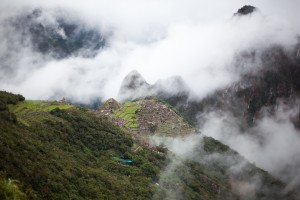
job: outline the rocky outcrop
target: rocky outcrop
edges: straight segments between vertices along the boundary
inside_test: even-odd
[[[234,14],[234,16],[241,16],[250,14],[256,11],[258,9],[255,7],[250,5],[246,5],[242,7],[243,8],[238,9],[237,13]]]

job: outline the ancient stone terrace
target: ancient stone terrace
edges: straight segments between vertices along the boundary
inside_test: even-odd
[[[102,116],[108,117],[110,120],[119,126],[125,128],[133,133],[137,135],[143,136],[147,136],[157,134],[168,136],[186,135],[194,131],[192,127],[168,105],[156,99],[150,99],[131,102],[127,102],[123,104],[118,103],[114,100],[110,99],[102,107],[98,113]]]

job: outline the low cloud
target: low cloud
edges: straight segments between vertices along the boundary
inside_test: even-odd
[[[279,101],[274,109],[266,108],[261,111],[260,116],[255,122],[254,126],[250,128],[244,127],[239,118],[233,117],[230,113],[218,112],[214,112],[204,113],[200,116],[201,120],[200,126],[203,133],[219,140],[236,150],[247,159],[289,184],[290,188],[299,187],[300,167],[300,161],[299,157],[300,149],[300,133],[291,120],[299,118],[299,101],[286,103],[288,102]]]
[[[217,198],[228,199],[235,199],[237,194],[240,199],[256,199],[260,193],[265,195],[267,199],[271,199],[285,196],[284,188],[270,186],[269,177],[264,173],[251,164],[244,158],[232,151],[209,151],[207,145],[212,145],[213,138],[206,138],[203,134],[193,134],[188,136],[172,138],[170,137],[152,136],[150,140],[154,146],[161,145],[169,149],[168,157],[169,163],[161,173],[158,182],[158,190],[152,199],[184,199],[189,198],[190,192],[185,189],[199,184],[202,189],[213,192]],[[201,193],[201,189],[197,188],[200,190],[201,198],[205,198],[206,193]],[[215,144],[214,148],[219,149],[221,144]],[[230,184],[230,189],[226,187]],[[215,181],[216,176],[218,181]]]
[[[92,2],[84,2],[72,3],[65,1],[46,3],[41,3],[37,1],[11,2],[5,1],[0,7],[7,15],[1,14],[1,26],[10,26],[3,21],[26,12],[38,8],[45,10],[45,15],[39,19],[46,25],[55,24],[55,17],[58,12],[67,21],[78,21],[85,23],[87,27],[94,27],[107,37],[107,46],[91,58],[85,58],[79,54],[58,60],[54,60],[40,55],[34,51],[28,35],[21,36],[27,40],[21,41],[20,34],[7,27],[0,30],[1,40],[1,50],[0,55],[2,62],[0,66],[1,76],[0,84],[2,89],[24,94],[27,99],[58,98],[64,97],[71,98],[75,101],[88,103],[94,98],[104,99],[117,96],[122,80],[130,71],[135,70],[139,71],[151,85],[159,79],[163,80],[173,76],[181,76],[196,97],[201,99],[215,90],[225,87],[239,80],[241,74],[245,73],[245,70],[237,69],[235,65],[236,56],[240,51],[252,49],[258,50],[266,48],[273,44],[278,44],[288,48],[292,47],[296,42],[297,29],[284,18],[264,14],[264,7],[270,13],[270,8],[265,5],[261,5],[261,11],[245,17],[231,17],[241,5],[234,1],[224,4],[224,8],[218,10],[211,4],[198,3],[192,0],[183,6],[179,1],[168,1],[164,3],[157,1],[150,3],[141,2],[133,0],[125,4],[119,1],[113,3],[102,1],[98,3]],[[256,70],[259,60],[255,63],[250,65],[251,70]],[[57,27],[57,33],[63,36],[65,31]],[[168,88],[168,81],[163,88]]]

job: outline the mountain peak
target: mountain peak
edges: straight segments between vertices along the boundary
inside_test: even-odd
[[[141,74],[136,70],[134,70],[130,72],[124,79],[122,83],[122,86],[128,89],[132,89],[133,90],[138,88],[142,86],[149,85],[145,80]]]
[[[150,86],[145,80],[141,74],[136,70],[132,70],[123,80],[119,91],[119,97],[122,99],[126,99],[133,96],[137,98],[137,97],[144,96],[141,94],[143,94],[149,90]]]
[[[239,15],[237,16],[247,15],[252,13],[257,10],[257,8],[253,6],[249,5],[244,5],[242,8],[238,9],[237,13],[234,14],[234,16]]]
[[[120,108],[120,106],[119,101],[118,103],[115,99],[111,98],[107,100],[101,107],[102,108],[110,109],[111,110],[115,110]]]

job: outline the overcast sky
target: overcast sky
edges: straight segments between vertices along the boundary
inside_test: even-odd
[[[2,0],[0,4],[0,15],[1,19],[18,15],[22,12],[29,12],[35,8],[42,8],[49,11],[47,16],[50,17],[53,10],[59,8],[67,11],[66,18],[77,18],[92,26],[97,26],[103,34],[109,35],[109,46],[98,53],[95,58],[86,59],[79,56],[61,60],[44,61],[29,48],[19,47],[14,54],[12,61],[5,61],[17,71],[15,77],[8,80],[0,80],[1,89],[24,94],[26,98],[35,99],[52,98],[58,93],[86,103],[94,96],[103,98],[116,97],[122,80],[129,72],[136,69],[145,77],[146,81],[153,83],[160,79],[165,79],[171,76],[180,75],[200,98],[239,79],[240,74],[231,69],[234,56],[237,52],[250,48],[263,48],[274,43],[284,45],[288,47],[296,43],[295,36],[300,33],[300,25],[298,21],[300,17],[300,1],[294,0],[285,1],[273,0],[242,1],[238,0],[218,1],[209,1],[189,0],[185,1],[173,0],[127,0],[74,1],[60,0],[47,1],[29,0]],[[252,5],[258,7],[261,12],[241,20],[233,19],[231,15],[244,5]],[[0,54],[5,55],[11,45],[5,34],[0,34],[2,41]],[[8,33],[10,38],[19,33]]]

